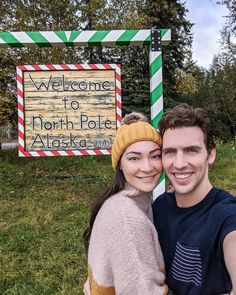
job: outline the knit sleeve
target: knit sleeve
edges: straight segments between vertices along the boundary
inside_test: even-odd
[[[110,238],[112,240],[110,244],[112,270],[114,274],[114,282],[116,293],[118,295],[162,295],[167,294],[167,287],[165,283],[164,266],[163,259],[156,232],[151,222],[138,217],[127,215],[129,216],[120,216],[120,219],[113,226],[114,231],[111,233]]]

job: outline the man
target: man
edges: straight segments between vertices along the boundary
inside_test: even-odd
[[[174,188],[175,193],[165,193],[156,199],[153,205],[154,220],[163,253],[166,268],[167,284],[175,295],[201,295],[236,294],[236,198],[224,191],[213,187],[208,176],[208,167],[215,162],[216,152],[211,130],[210,121],[202,109],[190,107],[186,104],[181,104],[167,111],[159,123],[159,128],[163,139],[162,156],[163,167]]]

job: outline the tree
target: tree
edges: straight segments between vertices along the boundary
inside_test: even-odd
[[[16,129],[17,121],[16,109],[17,105],[16,100],[16,95],[14,87],[14,76],[13,74],[15,65],[13,60],[10,55],[5,52],[1,52],[0,57],[0,113],[0,126],[9,125],[15,129]]]
[[[18,31],[69,30],[74,30],[78,28],[77,1],[67,0],[58,1],[54,0],[34,1],[36,0],[13,0],[11,1],[3,0],[0,9],[0,29],[4,31]],[[81,49],[77,48],[55,47],[49,48],[28,48],[0,49],[0,123],[2,126],[11,122],[13,127],[16,128],[17,114],[15,67],[19,64],[33,64],[56,63],[72,63],[81,61],[79,54]]]
[[[170,28],[172,32],[172,40],[168,47],[163,46],[164,68],[164,88],[165,102],[167,102],[167,106],[176,101],[177,69],[183,69],[185,60],[191,56],[190,48],[192,40],[191,31],[191,23],[187,21],[185,15],[187,11],[184,4],[179,1],[170,1],[164,0],[156,1],[146,0],[148,1],[138,0],[113,0],[109,1],[103,0],[84,0],[81,10],[82,12],[80,21],[84,24],[84,29],[131,29],[160,28]],[[149,67],[148,62],[149,48],[145,47],[122,47],[124,48],[102,49],[88,49],[89,53],[86,57],[89,61],[110,61],[114,60],[122,63],[122,77],[123,81],[122,88],[122,95],[123,105],[125,112],[129,112],[133,110],[138,110],[147,114],[150,112],[149,93]]]
[[[212,66],[209,72],[210,76],[210,86],[212,90],[212,94],[211,101],[208,101],[208,108],[211,112],[212,120],[214,123],[215,135],[225,140],[233,139],[234,141],[236,138],[236,92],[235,88],[236,82],[236,64],[223,63],[220,55],[214,58]]]
[[[223,59],[225,64],[236,64],[236,1],[234,0],[222,0],[217,2],[219,4],[224,5],[226,6],[228,10],[228,14],[226,17],[226,23],[221,33],[221,38],[222,48],[221,59]]]
[[[144,29],[153,27],[156,28],[170,28],[172,31],[172,41],[168,47],[163,47],[164,65],[164,88],[165,100],[168,106],[179,99],[176,93],[177,79],[177,69],[185,69],[184,60],[190,57],[190,47],[192,39],[190,31],[192,26],[185,18],[186,10],[185,5],[178,1],[162,0],[158,1],[129,0],[82,0],[78,1],[68,0],[63,0],[59,2],[55,0],[45,0],[41,1],[29,0],[15,0],[9,1],[3,0],[4,8],[0,14],[0,20],[3,20],[1,29],[6,30],[18,31],[41,30],[68,30],[83,29],[90,30],[113,29]],[[149,52],[149,48],[145,47],[139,47],[126,46],[114,48],[87,48],[85,51],[78,48],[36,48],[8,49],[16,64],[49,63],[57,63],[90,62],[100,63],[107,62],[119,62],[122,66],[122,75],[123,83],[122,88],[123,104],[126,113],[135,110],[142,111],[148,114],[150,110],[149,95],[149,67],[148,62]]]

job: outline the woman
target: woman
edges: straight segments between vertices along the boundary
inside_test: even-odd
[[[164,266],[163,259],[156,231],[152,221],[151,199],[152,193],[162,173],[161,152],[161,139],[159,133],[147,121],[143,114],[133,113],[123,118],[122,125],[118,130],[112,148],[112,166],[115,171],[115,177],[113,182],[97,202],[92,212],[90,220],[90,226],[84,233],[85,244],[88,251],[88,270],[90,286],[91,295],[152,295],[167,294],[167,287],[165,283]]]

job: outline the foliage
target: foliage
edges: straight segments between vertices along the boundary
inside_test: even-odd
[[[69,30],[77,29],[76,2],[78,1],[65,0],[61,1],[51,0],[38,1],[30,0],[24,0],[20,1],[16,0],[2,2],[0,9],[0,29],[4,31],[27,31],[60,30],[64,30],[65,26]],[[79,53],[81,49],[58,47],[59,48],[54,47],[52,48],[40,48],[0,49],[0,125],[6,125],[10,123],[16,130],[17,118],[16,76],[15,69],[16,65],[23,64],[67,63],[71,63],[76,60],[80,62]]]
[[[144,28],[144,24],[146,23],[148,17],[144,14],[145,1],[141,0],[133,0],[129,1],[123,0],[82,0],[79,7],[80,11],[80,15],[79,20],[84,30],[104,30],[127,29],[139,29]]]
[[[207,107],[212,113],[212,118],[213,124],[215,131],[215,135],[223,139],[236,139],[236,91],[235,87],[236,83],[236,63],[234,66],[226,65],[224,68],[217,70],[213,67],[211,70],[211,84],[212,94],[211,101],[207,102],[211,104]]]
[[[78,1],[72,0],[53,1],[16,0],[8,1],[2,0],[0,10],[0,29],[4,31],[71,30],[84,29],[88,30],[121,29],[171,28],[172,40],[168,46],[163,46],[163,63],[164,99],[165,107],[170,107],[179,102],[187,102],[191,104],[207,108],[214,124],[215,134],[223,139],[235,139],[235,133],[235,58],[235,45],[231,36],[235,37],[235,0],[227,0],[217,1],[229,8],[226,26],[222,33],[223,52],[214,58],[212,68],[208,71],[199,68],[193,64],[191,56],[191,48],[192,38],[191,29],[192,25],[186,18],[187,10],[183,2],[166,0],[155,1],[149,0],[82,0]],[[77,47],[65,47],[0,49],[0,125],[11,124],[16,127],[16,96],[15,65],[22,64],[67,63],[83,62],[100,63],[116,62],[122,64],[122,102],[124,114],[134,110],[143,112],[149,115],[150,110],[149,103],[149,67],[148,63],[149,47],[141,47],[123,46],[125,47],[105,48],[98,47],[82,49]]]
[[[223,51],[221,54],[222,58],[224,58],[226,64],[236,64],[236,1],[234,0],[219,0],[218,3],[226,6],[228,10],[228,14],[226,17],[226,23],[221,33],[221,42],[223,47]]]
[[[231,0],[219,1],[228,6],[229,12],[226,25],[222,32],[222,50],[218,55],[213,58],[212,65],[209,70],[206,70],[190,64],[188,70],[179,72],[177,88],[179,97],[177,98],[182,102],[187,102],[190,104],[203,107],[208,110],[208,113],[211,119],[215,136],[220,138],[225,141],[232,140],[236,140],[236,93],[235,89],[236,81],[236,45],[231,42],[230,36],[235,36],[235,25],[234,21],[236,16],[235,6]]]
[[[196,67],[191,74],[183,73],[179,80],[178,90],[180,94],[180,102],[186,102],[192,105],[205,108],[207,110],[213,126],[213,131],[215,136],[225,141],[236,140],[236,90],[235,92],[236,78],[235,72],[236,70],[236,66],[227,65],[222,68],[216,65],[207,71]]]
[[[9,53],[0,49],[0,126],[3,125],[8,125],[14,128],[16,128],[17,123],[16,108],[16,94],[14,90],[14,85],[15,83],[13,74],[14,70],[14,61],[10,54]]]
[[[176,92],[181,94],[182,95],[189,95],[190,93],[193,94],[197,92],[197,80],[195,76],[191,73],[187,73],[187,72],[182,70],[178,70],[177,72],[178,74],[178,78],[177,83]]]

